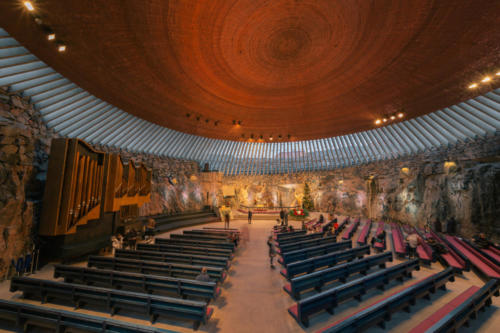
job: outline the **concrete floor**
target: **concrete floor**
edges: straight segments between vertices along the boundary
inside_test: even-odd
[[[207,324],[200,327],[199,332],[253,332],[314,332],[362,308],[391,293],[439,271],[443,269],[440,264],[435,263],[430,267],[424,267],[413,274],[413,278],[401,282],[392,282],[384,292],[378,290],[369,292],[360,303],[354,300],[342,304],[335,309],[335,315],[330,315],[325,312],[312,317],[310,328],[301,327],[288,313],[287,308],[296,303],[282,288],[286,281],[279,273],[280,267],[278,263],[275,270],[270,268],[266,240],[275,221],[267,220],[257,220],[249,226],[246,220],[231,221],[231,226],[242,229],[243,242],[238,249],[227,279],[222,286],[222,295],[209,305],[215,308],[214,314]],[[439,291],[431,297],[430,301],[424,299],[418,300],[416,305],[410,309],[412,313],[398,312],[387,325],[386,331],[375,327],[368,332],[407,332],[442,306],[472,285],[482,286],[483,282],[473,272],[466,272],[463,276],[458,278],[452,283],[447,284],[448,291]],[[493,299],[493,305],[479,315],[478,319],[471,321],[471,327],[459,332],[498,332],[500,325],[500,298]],[[193,332],[190,322],[180,323],[161,319],[153,326],[181,332]],[[40,305],[38,301],[24,300],[20,298],[20,293],[9,293],[9,281],[0,284],[0,298],[7,298]],[[53,268],[49,264],[32,277],[52,279]],[[117,314],[113,318],[145,325],[150,325],[148,321],[141,318],[133,318]],[[78,309],[79,312],[108,317],[106,313]],[[72,307],[50,304],[45,304],[48,306],[73,311]],[[207,226],[222,226],[221,222],[204,225]],[[168,237],[168,232],[157,237]],[[299,223],[291,221],[294,226],[299,227]],[[357,240],[357,232],[352,239]],[[396,259],[391,265],[399,263]],[[177,234],[180,229],[172,232]],[[339,285],[334,282],[332,286]]]

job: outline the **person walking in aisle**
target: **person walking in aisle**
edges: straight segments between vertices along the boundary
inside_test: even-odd
[[[273,263],[273,260],[276,254],[275,248],[274,247],[274,243],[272,237],[272,235],[271,235],[268,237],[267,244],[269,248],[270,266],[270,267],[274,269],[275,267]]]
[[[248,224],[251,224],[252,220],[252,216],[253,214],[251,210],[248,210]]]
[[[283,209],[281,209],[280,214],[280,224],[283,225],[284,223],[284,213]]]

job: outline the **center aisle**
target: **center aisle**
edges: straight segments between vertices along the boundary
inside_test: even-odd
[[[282,288],[284,280],[279,273],[280,265],[276,263],[277,257],[275,257],[275,269],[271,269],[269,264],[268,247],[266,243],[272,227],[277,222],[269,220],[254,220],[250,226],[246,221],[231,221],[231,227],[238,228],[243,231],[247,226],[249,233],[249,241],[240,247],[229,278],[223,288],[228,291],[223,294],[226,305],[214,313],[214,319],[219,321],[217,325],[221,332],[273,332],[303,332],[293,318],[286,313],[286,309],[293,304],[292,300],[284,294]],[[299,222],[292,222],[293,227],[299,227]]]

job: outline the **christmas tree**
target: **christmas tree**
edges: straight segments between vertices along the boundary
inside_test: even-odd
[[[303,205],[302,203],[303,208],[310,211],[314,209],[314,204],[310,193],[310,189],[308,183],[304,183],[304,188]]]

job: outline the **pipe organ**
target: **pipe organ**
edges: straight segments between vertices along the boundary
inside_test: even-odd
[[[46,183],[41,221],[39,228],[39,234],[43,236],[54,236],[71,234],[75,233],[78,226],[86,224],[90,220],[97,220],[106,212],[118,212],[122,206],[133,205],[142,205],[150,200],[151,182],[151,171],[142,164],[136,166],[133,161],[124,163],[119,155],[101,152],[94,149],[82,140],[76,139],[53,139],[52,144]]]

